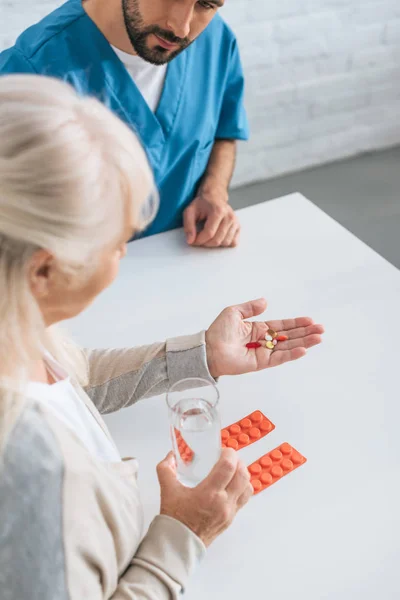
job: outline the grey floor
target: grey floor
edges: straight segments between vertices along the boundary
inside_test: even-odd
[[[297,191],[301,193],[396,266],[400,269],[400,147],[389,150],[365,155],[355,158],[236,189],[231,191],[231,202],[234,208],[242,208]]]

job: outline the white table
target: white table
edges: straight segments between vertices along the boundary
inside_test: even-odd
[[[92,346],[119,346],[140,344],[204,329],[224,306],[266,295],[270,307],[265,318],[309,315],[326,326],[325,343],[299,362],[265,372],[221,380],[222,419],[225,426],[255,409],[262,409],[277,426],[274,432],[240,453],[246,465],[286,440],[306,456],[308,463],[250,501],[232,526],[211,548],[186,594],[192,600],[258,598],[276,600],[392,600],[400,598],[400,410],[399,393],[400,347],[400,272],[299,194],[293,195],[240,211],[243,232],[240,247],[234,250],[207,250],[187,248],[180,230],[132,243],[117,282],[96,301],[89,311],[74,321],[71,328],[79,342]],[[159,494],[154,465],[169,451],[167,415],[163,398],[154,398],[106,419],[123,455],[137,455],[141,464],[140,483],[148,522],[157,511]]]

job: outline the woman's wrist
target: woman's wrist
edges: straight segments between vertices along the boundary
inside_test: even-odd
[[[206,358],[209,372],[212,378],[216,380],[222,375],[218,371],[217,362],[214,349],[212,344],[209,339],[208,330],[205,333]]]

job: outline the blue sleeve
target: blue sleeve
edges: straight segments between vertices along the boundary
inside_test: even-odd
[[[249,129],[247,117],[244,105],[244,77],[237,43],[234,39],[231,50],[230,64],[218,126],[216,134],[216,139],[232,139],[247,140],[249,136]]]
[[[32,66],[28,59],[18,50],[14,47],[4,51],[0,55],[0,75],[3,75],[15,73],[36,73],[35,69]]]

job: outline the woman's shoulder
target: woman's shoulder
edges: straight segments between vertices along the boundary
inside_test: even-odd
[[[63,458],[56,438],[50,426],[38,404],[25,399],[25,404],[21,409],[10,431],[6,432],[6,438],[0,444],[1,448],[0,463],[0,472],[9,476],[19,474],[24,477],[25,482],[29,482],[33,479],[37,479],[41,472],[53,474],[63,469]]]
[[[56,438],[39,407],[35,403],[26,401],[26,405],[22,409],[14,425],[3,442],[0,457],[0,523],[6,519],[13,518],[20,512],[31,512],[38,517],[42,506],[51,506],[54,500],[59,504],[64,467],[63,457]]]

